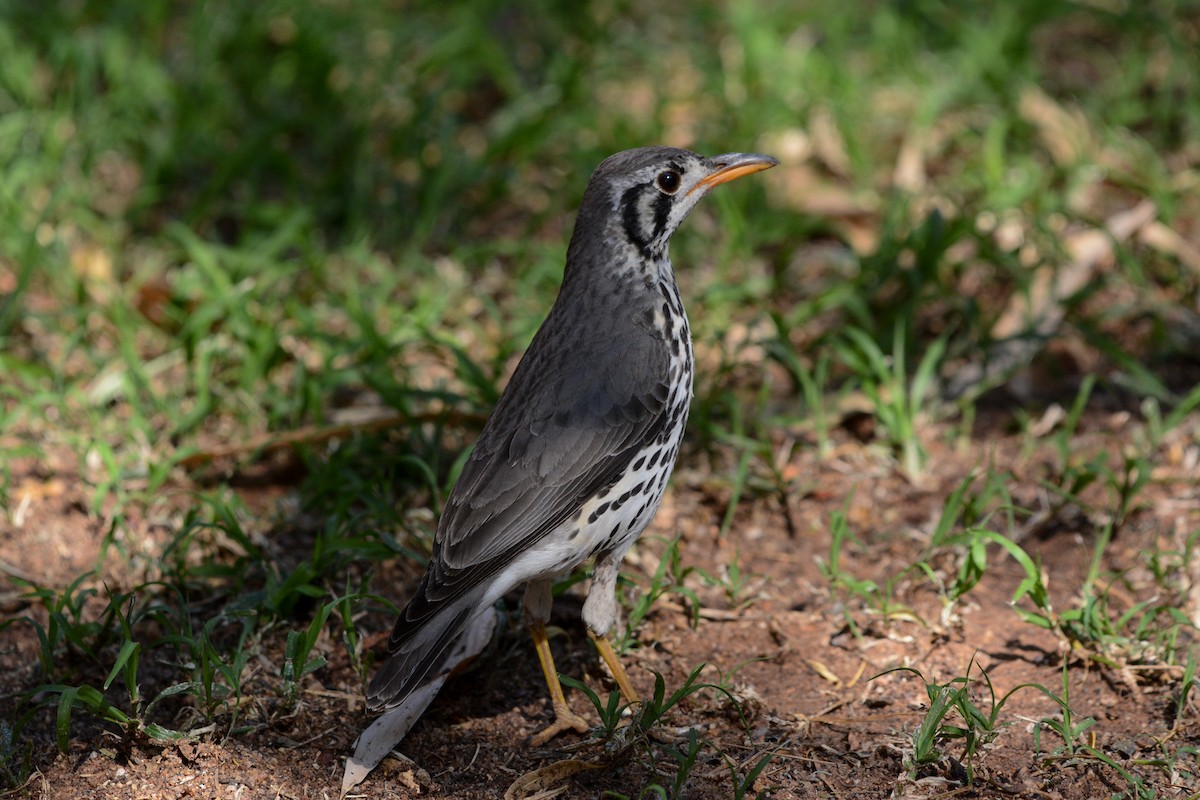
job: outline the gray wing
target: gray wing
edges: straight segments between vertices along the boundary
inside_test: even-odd
[[[578,512],[584,501],[615,482],[645,446],[659,436],[666,424],[669,389],[669,353],[662,339],[640,328],[615,340],[580,330],[546,336],[555,326],[547,324],[539,331],[489,419],[443,510],[430,566],[417,591],[395,625],[388,651],[396,650],[449,603],[458,600],[497,574],[528,548]]]
[[[575,374],[539,385],[536,392],[516,392],[502,400],[476,446],[448,500],[440,527],[440,556],[448,568],[463,570],[487,563],[514,549],[523,549],[576,513],[586,500],[617,480],[640,451],[662,432],[666,419],[669,361],[665,349],[651,335],[639,334],[633,346],[622,347],[620,352],[599,352],[569,359],[576,367]]]

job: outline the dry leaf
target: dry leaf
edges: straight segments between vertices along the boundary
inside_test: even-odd
[[[841,177],[848,177],[851,172],[851,164],[843,136],[831,111],[825,106],[819,106],[813,110],[809,123],[812,144],[816,156],[831,172]]]
[[[908,133],[900,149],[893,175],[893,183],[895,187],[904,191],[915,193],[924,189],[926,184],[926,152],[929,139],[928,131],[920,129],[912,129]]]
[[[815,659],[806,659],[806,663],[824,679],[830,683],[836,685],[841,684],[841,679],[826,666],[821,662]]]
[[[576,759],[564,759],[522,775],[510,785],[504,795],[504,800],[550,800],[557,797],[569,788],[566,779],[580,772],[598,769],[601,765]]]
[[[1175,257],[1184,265],[1196,273],[1200,273],[1200,248],[1184,239],[1179,233],[1158,221],[1152,221],[1142,227],[1139,233],[1139,238],[1141,242],[1161,252]]]
[[[1019,105],[1019,112],[1022,118],[1036,126],[1040,139],[1056,163],[1064,165],[1074,164],[1094,149],[1092,135],[1085,116],[1077,109],[1067,110],[1038,87],[1029,87],[1023,92]]]

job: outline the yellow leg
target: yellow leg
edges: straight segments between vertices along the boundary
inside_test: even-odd
[[[540,746],[559,734],[571,729],[581,733],[588,730],[589,726],[586,720],[572,712],[566,702],[550,649],[544,623],[539,621],[530,622],[528,626],[550,694],[555,715],[555,721],[549,726],[533,736],[531,742],[535,746]]]
[[[617,655],[606,637],[594,635],[589,629],[588,633],[614,678],[622,695],[630,704],[638,701],[637,693],[632,686],[627,674]]]

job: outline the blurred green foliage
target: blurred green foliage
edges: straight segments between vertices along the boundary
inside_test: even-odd
[[[1144,137],[1147,148],[1168,150],[1200,137],[1194,4],[1168,1],[1091,6],[1062,0],[967,6],[938,0],[866,3],[850,14],[835,2],[664,4],[651,9],[625,2],[356,2],[105,0],[48,3],[8,0],[0,8],[0,161],[4,166],[3,250],[23,254],[19,231],[69,220],[101,238],[151,233],[178,219],[205,237],[232,243],[270,231],[297,208],[333,243],[364,235],[379,245],[458,242],[507,204],[557,215],[572,207],[588,167],[613,150],[660,139],[683,138],[704,147],[749,148],[767,134],[805,123],[814,106],[828,105],[840,124],[855,173],[868,180],[905,129],[962,109],[987,109],[1012,149],[1028,146],[1029,129],[1010,119],[1025,86],[1035,83],[1084,107],[1100,125]],[[898,107],[879,103],[890,84]]]
[[[727,334],[771,316],[767,352],[795,376],[823,358],[832,368],[786,416],[802,420],[822,392],[852,391],[866,380],[834,354],[843,327],[858,329],[879,344],[879,357],[914,366],[932,341],[947,340],[944,370],[985,359],[1003,297],[1027,291],[1032,269],[1064,259],[1061,233],[1147,198],[1182,236],[1200,229],[1194,143],[1200,139],[1200,10],[1195,2],[1085,3],[1064,1],[966,5],[939,0],[667,3],[435,2],[78,0],[0,2],[0,383],[1,431],[16,431],[15,453],[57,443],[109,466],[96,482],[97,503],[134,474],[165,478],[171,462],[206,429],[258,431],[323,421],[345,390],[371,389],[390,407],[413,413],[434,402],[484,413],[556,291],[572,211],[593,165],[612,151],[656,141],[706,151],[763,150],[784,160],[766,179],[716,195],[687,227],[674,245],[701,345],[720,351],[719,364],[701,375],[694,424],[705,444],[723,439],[737,406],[762,395],[766,373],[753,374]],[[1158,249],[1118,248],[1119,270],[1065,300],[1067,316],[1096,350],[1132,372],[1138,389],[1168,402],[1173,393],[1147,371],[1192,351],[1171,320],[1186,310],[1143,301],[1086,309],[1089,298],[1107,288],[1188,297],[1200,280]],[[778,420],[772,417],[738,422],[761,439]],[[444,464],[427,432],[414,433],[424,456]],[[992,233],[1009,222],[1020,232],[1016,247]],[[919,153],[918,184],[900,177]]]

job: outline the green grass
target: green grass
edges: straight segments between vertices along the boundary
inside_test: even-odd
[[[600,724],[593,732],[608,753],[616,757],[629,757],[632,753],[649,768],[672,776],[666,784],[650,783],[643,788],[638,797],[654,796],[669,800],[687,796],[685,790],[703,746],[717,749],[715,745],[701,741],[696,728],[689,728],[677,746],[664,747],[659,740],[664,733],[663,723],[681,703],[701,693],[710,693],[724,698],[742,721],[743,727],[748,727],[740,705],[732,693],[722,685],[697,682],[706,665],[702,664],[693,669],[681,685],[668,695],[663,677],[655,673],[655,687],[651,696],[639,702],[624,725],[623,715],[628,707],[622,704],[619,692],[610,693],[606,701],[585,684],[566,675],[559,675],[564,684],[585,694],[600,718]],[[729,770],[733,797],[740,800],[751,790],[757,777],[769,765],[771,754],[763,755],[743,776],[726,753],[720,753]],[[664,769],[661,765],[669,760],[676,762],[672,767]],[[627,797],[615,792],[606,792],[604,796]],[[764,797],[766,792],[759,792],[755,797]]]
[[[798,452],[833,459],[848,409],[872,418],[879,463],[921,484],[943,423],[968,433],[990,390],[1026,373],[997,357],[1012,342],[1032,344],[1034,369],[1071,374],[1045,396],[1019,396],[1014,414],[1032,432],[1052,401],[1066,408],[1052,431],[1032,433],[1018,463],[995,464],[990,453],[946,497],[923,557],[884,582],[858,577],[856,560],[875,542],[844,515],[833,518],[823,575],[846,622],[861,634],[863,613],[890,625],[945,626],[1004,551],[1020,568],[1014,611],[1095,667],[1120,671],[1154,661],[1183,669],[1176,719],[1195,703],[1195,622],[1179,611],[1197,555],[1195,531],[1180,550],[1153,548],[1144,558],[1161,597],[1128,605],[1112,599],[1127,577],[1106,570],[1105,549],[1136,524],[1171,448],[1196,445],[1195,302],[1200,276],[1181,255],[1138,236],[1112,240],[1112,261],[1055,304],[1062,321],[1047,333],[1031,321],[997,332],[1009,303],[1038,293],[1037,269],[1061,270],[1070,234],[1148,199],[1160,224],[1194,244],[1200,225],[1200,64],[1195,3],[1018,2],[987,9],[933,0],[852,7],[842,3],[503,4],[265,3],[83,2],[0,6],[0,449],[0,529],[22,530],[26,485],[63,477],[80,490],[83,514],[102,539],[94,563],[74,574],[13,581],[28,609],[0,622],[0,631],[34,630],[39,671],[13,719],[0,724],[0,789],[23,784],[34,766],[20,733],[38,711],[53,714],[55,739],[64,751],[82,716],[134,741],[183,735],[236,736],[271,725],[297,707],[303,682],[338,656],[362,679],[373,666],[359,627],[362,610],[387,610],[370,578],[391,563],[409,580],[428,557],[441,502],[509,370],[554,298],[573,211],[592,166],[616,149],[660,141],[707,151],[761,150],[781,157],[782,168],[714,195],[677,236],[674,251],[702,359],[685,458],[710,472],[721,537],[757,502],[786,510],[815,480],[788,469]],[[1012,492],[1035,458],[1051,519],[1078,509],[1096,527],[1086,579],[1064,602],[1052,602],[1041,563],[1015,538],[1036,516]],[[683,581],[693,571],[742,608],[750,568],[736,562],[717,578],[684,563],[677,541],[655,575],[627,578],[628,651],[655,598],[674,591],[696,612],[701,600]],[[992,736],[968,704],[971,675],[929,687],[937,711],[915,735],[912,769],[937,760],[946,738]],[[1145,773],[1081,743],[1064,671],[1060,719],[1038,723],[1064,741],[1056,757],[1104,759],[1142,797]],[[1087,418],[1132,406],[1127,436],[1081,451]],[[674,777],[651,794],[680,795],[705,740],[679,741]],[[910,596],[924,586],[942,598],[941,622],[922,620]],[[1000,364],[955,398],[943,394],[967,368]],[[733,797],[744,796],[767,764],[730,772]],[[253,482],[287,489],[288,501],[265,505]],[[397,418],[380,430],[348,414],[361,410]],[[596,703],[611,737],[616,709]]]

